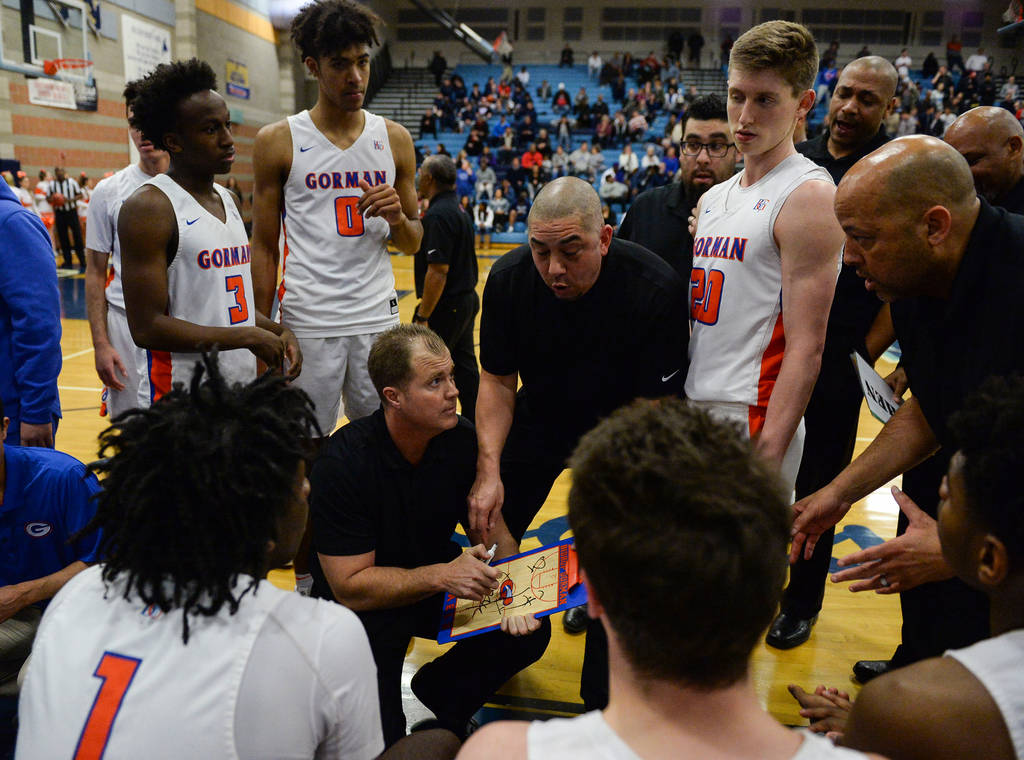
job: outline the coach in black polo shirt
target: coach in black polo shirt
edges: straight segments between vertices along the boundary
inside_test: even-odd
[[[457,523],[467,524],[467,494],[475,476],[476,438],[472,424],[456,415],[456,391],[450,354],[438,336],[423,326],[396,326],[378,337],[369,353],[368,370],[382,401],[382,408],[370,416],[349,423],[333,434],[311,472],[314,596],[336,600],[356,611],[365,627],[377,667],[384,739],[389,746],[405,734],[405,718],[402,708],[401,673],[410,637],[437,638],[444,591],[477,601],[497,585],[498,572],[487,564],[487,552],[475,531],[467,530],[475,546],[463,552],[450,538]],[[504,682],[542,656],[550,636],[550,623],[529,617],[504,618],[503,630],[466,639],[420,669],[412,679],[412,690],[446,728],[464,736],[467,721]],[[488,540],[497,545],[496,558],[517,554],[518,545],[499,518]]]
[[[836,214],[847,235],[844,261],[855,267],[873,293],[892,304],[892,314],[913,396],[902,404],[868,448],[828,485],[796,505],[794,553],[841,519],[850,504],[934,453],[947,461],[950,452],[946,421],[986,377],[1024,372],[1024,306],[1019,295],[1024,291],[1024,218],[993,207],[977,197],[967,162],[951,147],[933,137],[913,136],[891,142],[852,169],[836,191]],[[836,575],[836,580],[860,580],[850,589],[902,594],[905,643],[909,635],[917,639],[918,656],[936,656],[946,649],[966,646],[989,635],[987,603],[983,595],[954,578],[939,549],[934,507],[922,505],[923,512],[903,501],[897,538],[841,559],[842,566],[864,563]],[[883,663],[880,672],[906,662]]]
[[[715,185],[725,181],[734,174],[738,155],[730,133],[725,103],[719,95],[713,93],[695,98],[687,114],[680,149],[680,167],[678,179],[667,186],[646,190],[635,198],[618,229],[617,237],[637,243],[658,255],[673,267],[685,281],[689,281],[692,265],[693,238],[689,231],[688,220],[702,194]]]
[[[460,395],[462,415],[472,421],[475,417],[479,373],[474,346],[474,321],[480,307],[475,288],[478,280],[478,267],[475,252],[473,223],[470,215],[461,210],[455,191],[456,167],[450,155],[428,156],[419,170],[418,187],[420,196],[429,200],[429,207],[422,220],[424,233],[419,251],[415,254],[414,271],[416,295],[420,300],[413,317],[413,323],[426,324],[444,340],[455,363],[455,379]]]
[[[886,307],[871,293],[866,291],[854,268],[845,264],[840,270],[829,318],[820,371],[804,414],[806,433],[803,456],[794,489],[798,500],[829,483],[852,460],[862,398],[859,380],[849,355],[856,351],[872,364],[891,343],[891,328]],[[881,125],[897,102],[894,96],[899,77],[893,65],[877,55],[855,59],[841,71],[829,108],[829,128],[817,137],[797,145],[797,151],[826,169],[837,184],[855,163],[889,141]],[[822,536],[811,560],[798,560],[791,568],[790,579],[781,604],[780,612],[770,627],[765,641],[774,647],[788,649],[806,642],[822,605],[825,584],[831,561],[834,529]]]
[[[481,325],[481,381],[477,412],[478,455],[477,474],[470,500],[470,522],[486,533],[500,514],[514,537],[521,537],[543,504],[580,436],[613,410],[636,398],[681,394],[687,368],[688,306],[684,282],[668,264],[642,247],[612,237],[612,227],[603,224],[600,201],[594,189],[580,178],[563,177],[546,184],[536,197],[528,218],[528,243],[504,255],[491,269],[484,291]],[[588,707],[601,707],[607,696],[588,692],[585,661],[584,699]],[[606,691],[607,669],[598,666],[595,675],[606,682],[597,691]],[[591,635],[588,631],[587,660],[591,657]]]

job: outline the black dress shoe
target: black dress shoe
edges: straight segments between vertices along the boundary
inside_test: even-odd
[[[572,634],[578,634],[583,632],[587,629],[588,621],[587,610],[586,605],[580,605],[566,611],[563,617],[563,627],[566,632]]]
[[[791,649],[807,641],[810,635],[811,630],[817,619],[817,615],[810,618],[801,618],[785,612],[780,612],[772,623],[766,636],[766,643],[773,647],[780,649]]]
[[[866,684],[873,679],[879,676],[887,673],[894,669],[890,660],[864,660],[854,663],[853,670],[855,680],[862,684]]]

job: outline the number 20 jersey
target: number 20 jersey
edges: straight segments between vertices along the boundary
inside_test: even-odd
[[[800,185],[813,179],[833,183],[827,172],[802,155],[794,154],[782,161],[758,181],[745,188],[740,185],[743,172],[708,190],[703,196],[695,237],[690,287],[690,315],[692,331],[689,347],[690,365],[684,392],[692,400],[742,403],[758,407],[767,407],[786,350],[782,306],[782,274],[780,253],[773,234],[776,217],[791,193]]]
[[[332,337],[367,334],[383,331],[398,323],[397,296],[387,243],[391,226],[381,217],[362,217],[356,205],[363,192],[358,183],[363,179],[370,185],[395,184],[396,172],[385,119],[364,110],[365,124],[361,135],[345,150],[340,149],[315,126],[308,111],[287,117],[292,141],[292,165],[285,184],[283,225],[285,241],[283,272],[278,292],[281,322],[301,337]]]
[[[225,219],[224,223],[204,208],[185,190],[167,175],[158,175],[146,182],[162,191],[172,203],[178,228],[178,249],[167,271],[168,293],[167,316],[209,327],[250,327],[255,325],[255,308],[253,304],[250,262],[250,247],[243,222],[230,193],[220,185],[213,184],[224,206]],[[169,391],[173,382],[181,382],[188,386],[196,363],[202,359],[199,353],[148,351],[149,399],[153,402]],[[256,376],[256,357],[247,349],[231,349],[219,353],[219,364],[222,375],[230,383],[252,381]]]

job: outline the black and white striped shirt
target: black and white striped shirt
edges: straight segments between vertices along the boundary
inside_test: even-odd
[[[49,181],[49,187],[48,196],[53,197],[51,196],[58,193],[64,195],[65,201],[63,205],[52,204],[55,211],[76,211],[76,202],[82,193],[77,181],[66,176],[65,179],[61,180],[54,179]]]

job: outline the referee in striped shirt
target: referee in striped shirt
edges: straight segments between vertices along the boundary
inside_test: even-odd
[[[55,167],[55,179],[49,183],[47,198],[54,209],[56,230],[63,258],[63,268],[71,268],[73,264],[69,234],[70,230],[74,243],[74,251],[78,258],[81,270],[85,268],[84,243],[77,208],[77,200],[83,194],[76,180],[67,177],[63,167]],[[63,196],[63,203],[57,203],[58,196]]]

